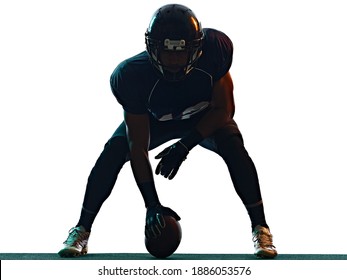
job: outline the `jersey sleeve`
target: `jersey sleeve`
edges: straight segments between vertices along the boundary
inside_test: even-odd
[[[205,62],[209,66],[207,66],[210,70],[214,81],[216,81],[223,77],[230,69],[232,64],[233,52],[233,44],[229,37],[225,34],[223,32],[212,29],[204,29],[205,36],[205,40],[203,50],[203,56],[204,54],[204,50],[206,55]]]
[[[137,78],[136,80],[136,74],[131,68],[125,60],[124,62],[120,63],[113,72],[110,78],[110,84],[113,95],[115,96],[117,100],[123,107],[124,111],[135,114],[143,114],[147,112],[144,100],[143,101],[140,94],[140,90],[137,86],[139,83]]]

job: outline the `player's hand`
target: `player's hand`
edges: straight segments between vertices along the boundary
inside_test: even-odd
[[[175,218],[177,222],[181,219],[176,212],[169,208],[161,205],[157,205],[157,206],[147,208],[146,217],[145,232],[145,236],[148,238],[155,238],[161,235],[161,228],[162,230],[165,226],[165,221],[163,216],[171,216]]]
[[[169,179],[172,180],[177,173],[180,166],[185,159],[189,152],[187,148],[182,144],[182,143],[178,142],[170,146],[165,149],[154,158],[157,159],[161,159],[157,166],[155,172],[157,175],[160,174]]]

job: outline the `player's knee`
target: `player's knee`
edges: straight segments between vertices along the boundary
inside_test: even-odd
[[[218,147],[219,154],[224,158],[233,157],[234,157],[238,154],[247,154],[247,152],[243,144],[243,140],[241,135],[239,134],[219,134],[221,135],[217,135],[215,140]]]
[[[218,133],[220,134],[216,134],[215,140],[218,147],[223,149],[228,148],[236,148],[242,146],[243,146],[243,142],[242,137],[240,134],[230,134]]]
[[[117,136],[110,139],[109,139],[105,145],[104,150],[108,150],[110,153],[123,157],[127,160],[128,160],[129,154],[129,149],[128,145],[127,138],[122,136]]]

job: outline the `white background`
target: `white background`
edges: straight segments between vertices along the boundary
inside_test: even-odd
[[[154,11],[167,1],[80,1],[9,0],[0,2],[0,120],[1,124],[0,151],[0,208],[1,216],[0,252],[25,252],[54,253],[59,250],[69,230],[78,221],[88,175],[105,143],[122,120],[122,109],[112,94],[109,85],[109,76],[119,62],[145,49],[144,33]],[[346,112],[346,87],[347,43],[345,32],[347,21],[342,0],[318,1],[255,1],[208,1],[188,0],[176,2],[189,6],[196,14],[204,26],[219,29],[229,35],[234,44],[234,59],[231,71],[235,83],[236,120],[243,134],[246,147],[258,169],[267,218],[279,253],[291,254],[302,253],[346,254],[345,232],[347,231],[345,213],[347,180],[345,170],[347,153]],[[163,204],[176,210],[182,218],[183,239],[177,253],[253,253],[250,224],[247,213],[236,194],[223,161],[216,155],[198,147],[192,151],[174,180],[156,177],[157,188]],[[145,211],[142,199],[132,177],[130,166],[125,164],[111,196],[104,204],[95,222],[90,241],[90,252],[146,252],[143,240]],[[156,164],[154,157],[165,145],[150,153],[154,168]]]

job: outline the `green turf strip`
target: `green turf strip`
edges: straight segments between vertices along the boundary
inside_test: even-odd
[[[251,254],[182,254],[176,253],[166,259],[167,260],[256,260],[257,258]],[[91,253],[84,256],[72,259],[81,260],[155,260],[157,259],[146,253]],[[64,259],[60,258],[58,254],[52,253],[0,253],[0,260],[70,260],[72,258]],[[274,260],[347,260],[347,255],[341,254],[279,254]]]

